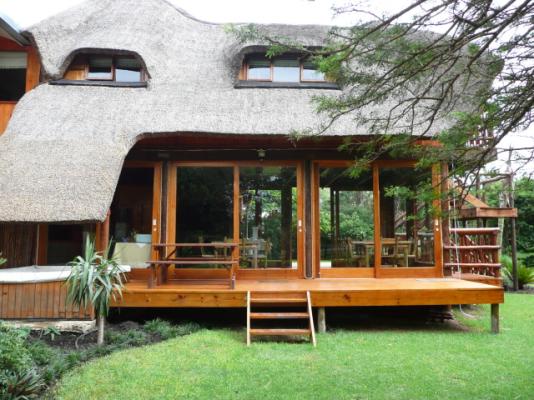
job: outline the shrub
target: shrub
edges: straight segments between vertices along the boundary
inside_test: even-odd
[[[2,253],[0,251],[0,267],[4,265],[7,261],[7,259],[2,257]]]
[[[518,261],[517,269],[518,277],[518,283],[519,289],[524,289],[525,286],[534,283],[534,268],[529,268],[523,263]],[[503,272],[505,280],[505,284],[509,287],[513,287],[513,263],[511,257],[504,255],[501,258],[501,264],[503,267]]]
[[[25,371],[13,371],[5,372],[0,375],[0,397],[4,400],[24,400],[37,398],[45,386],[41,376],[33,369]]]
[[[30,352],[27,348],[25,342],[28,332],[24,330],[10,328],[6,325],[0,323],[0,371],[19,372],[33,368],[33,362]]]
[[[191,322],[178,325],[173,325],[166,321],[156,318],[156,319],[146,322],[143,328],[148,332],[152,334],[157,335],[164,340],[193,333],[201,329],[200,325]]]
[[[125,332],[121,332],[111,331],[106,332],[106,342],[112,345],[117,345],[121,347],[140,346],[147,344],[149,342],[147,334],[144,331],[132,329]]]

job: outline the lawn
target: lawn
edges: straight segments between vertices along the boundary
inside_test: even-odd
[[[487,306],[482,309],[478,320],[459,318],[468,331],[436,326],[415,330],[392,329],[339,330],[319,335],[316,349],[307,344],[273,343],[255,343],[248,349],[244,344],[244,331],[222,330],[203,330],[193,334],[154,345],[117,352],[89,363],[68,373],[58,386],[57,395],[60,399],[269,399],[534,399],[534,295],[507,295],[502,311],[502,333],[498,335],[489,334],[489,314]]]

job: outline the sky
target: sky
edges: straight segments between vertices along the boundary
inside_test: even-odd
[[[351,0],[220,0],[170,0],[170,2],[185,10],[193,16],[202,20],[222,23],[237,22],[308,24],[339,25],[349,26],[354,24],[350,15],[334,16],[333,7],[338,7],[348,4]],[[0,13],[8,18],[21,28],[25,28],[47,17],[65,10],[82,2],[84,0],[0,0]],[[534,125],[527,130],[515,133],[504,139],[499,148],[534,146]],[[410,0],[368,0],[367,3],[376,14],[387,14],[397,11],[409,4]],[[505,168],[501,162],[489,166],[499,169]],[[528,166],[523,170],[529,172],[534,171],[534,166]],[[501,158],[507,158],[506,154],[502,153]]]

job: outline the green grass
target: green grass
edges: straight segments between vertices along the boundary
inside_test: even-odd
[[[390,329],[341,330],[318,336],[318,346],[315,350],[308,344],[272,343],[255,343],[248,349],[244,343],[244,331],[207,330],[150,346],[121,351],[89,363],[68,373],[60,383],[57,393],[59,399],[263,399],[534,399],[534,295],[507,295],[505,304],[501,309],[501,335],[489,334],[489,314],[487,306],[483,308],[478,320],[460,319],[469,329],[465,331],[432,327],[412,330]]]

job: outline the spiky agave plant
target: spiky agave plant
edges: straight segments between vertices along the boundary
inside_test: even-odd
[[[104,344],[104,333],[105,319],[108,315],[110,301],[111,297],[115,300],[122,295],[122,290],[124,279],[123,272],[115,259],[106,257],[109,250],[102,254],[98,253],[95,249],[94,242],[89,240],[86,243],[84,256],[78,256],[69,264],[71,267],[71,272],[66,281],[67,287],[67,298],[69,302],[82,308],[93,307],[96,315],[98,328],[98,337],[97,342],[99,346]]]

